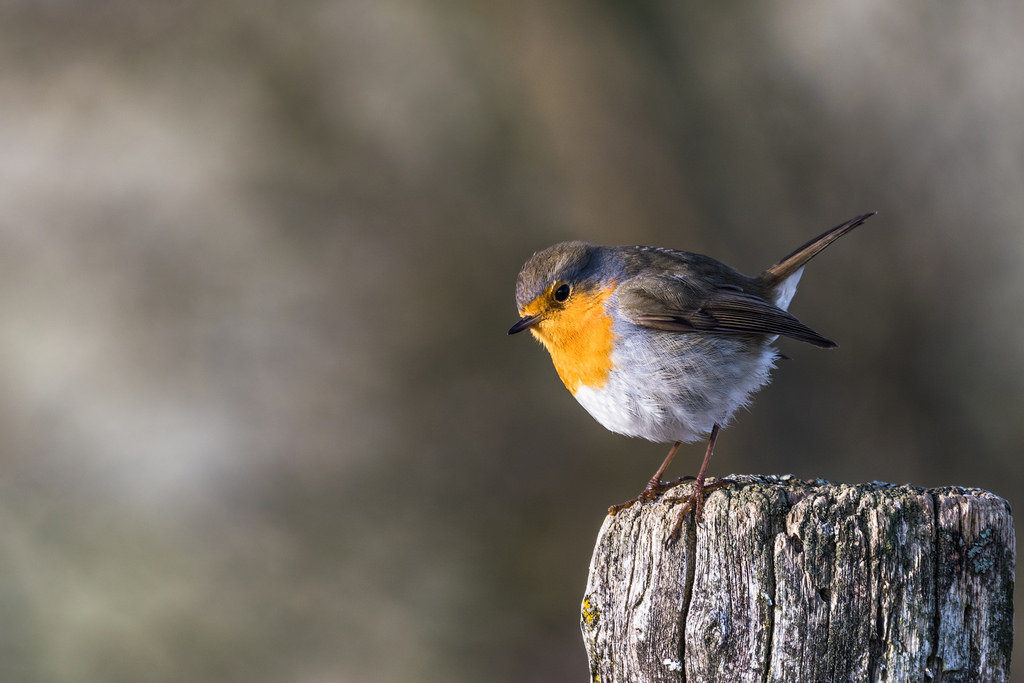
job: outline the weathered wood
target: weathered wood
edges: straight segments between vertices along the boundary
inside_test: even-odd
[[[1006,501],[980,489],[931,489],[875,483],[855,486],[800,481],[792,477],[733,476],[737,483],[708,495],[701,524],[687,520],[678,543],[665,544],[679,508],[670,501],[690,492],[684,485],[654,503],[630,507],[606,519],[597,541],[583,604],[581,626],[590,661],[591,679],[600,683],[790,681],[1008,681],[1011,647],[1015,545],[1011,512]]]

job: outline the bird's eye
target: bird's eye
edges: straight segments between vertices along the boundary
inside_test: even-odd
[[[556,289],[553,296],[555,300],[559,302],[563,302],[567,300],[570,294],[570,286],[567,284],[563,284]]]

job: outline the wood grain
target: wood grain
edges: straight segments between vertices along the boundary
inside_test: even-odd
[[[1015,546],[1010,505],[987,491],[958,488],[930,489],[875,483],[852,486],[784,477],[732,476],[737,483],[709,494],[700,525],[688,518],[678,543],[665,542],[678,510],[673,500],[689,493],[684,485],[654,503],[634,506],[606,519],[597,541],[583,604],[581,624],[593,682],[674,681],[1007,681],[1012,643],[1012,599]]]

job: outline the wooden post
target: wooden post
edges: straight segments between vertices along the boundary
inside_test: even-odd
[[[690,492],[684,484],[653,503],[634,506],[606,519],[596,543],[580,621],[594,681],[602,683],[678,682],[955,681],[1008,681],[1013,634],[1012,613],[1015,543],[1009,503],[987,491],[954,487],[934,489],[876,483],[853,486],[783,477],[732,476],[737,483],[709,494],[700,525],[688,518],[678,543],[664,543],[680,509],[669,501]]]

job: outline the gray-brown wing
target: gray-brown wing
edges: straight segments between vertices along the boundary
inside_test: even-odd
[[[796,317],[758,296],[744,291],[740,285],[728,285],[704,289],[693,281],[677,277],[660,277],[656,278],[639,278],[619,288],[620,303],[629,318],[636,324],[655,329],[672,332],[705,332],[727,334],[756,334],[785,336],[825,348],[834,348],[836,344],[800,322]]]

